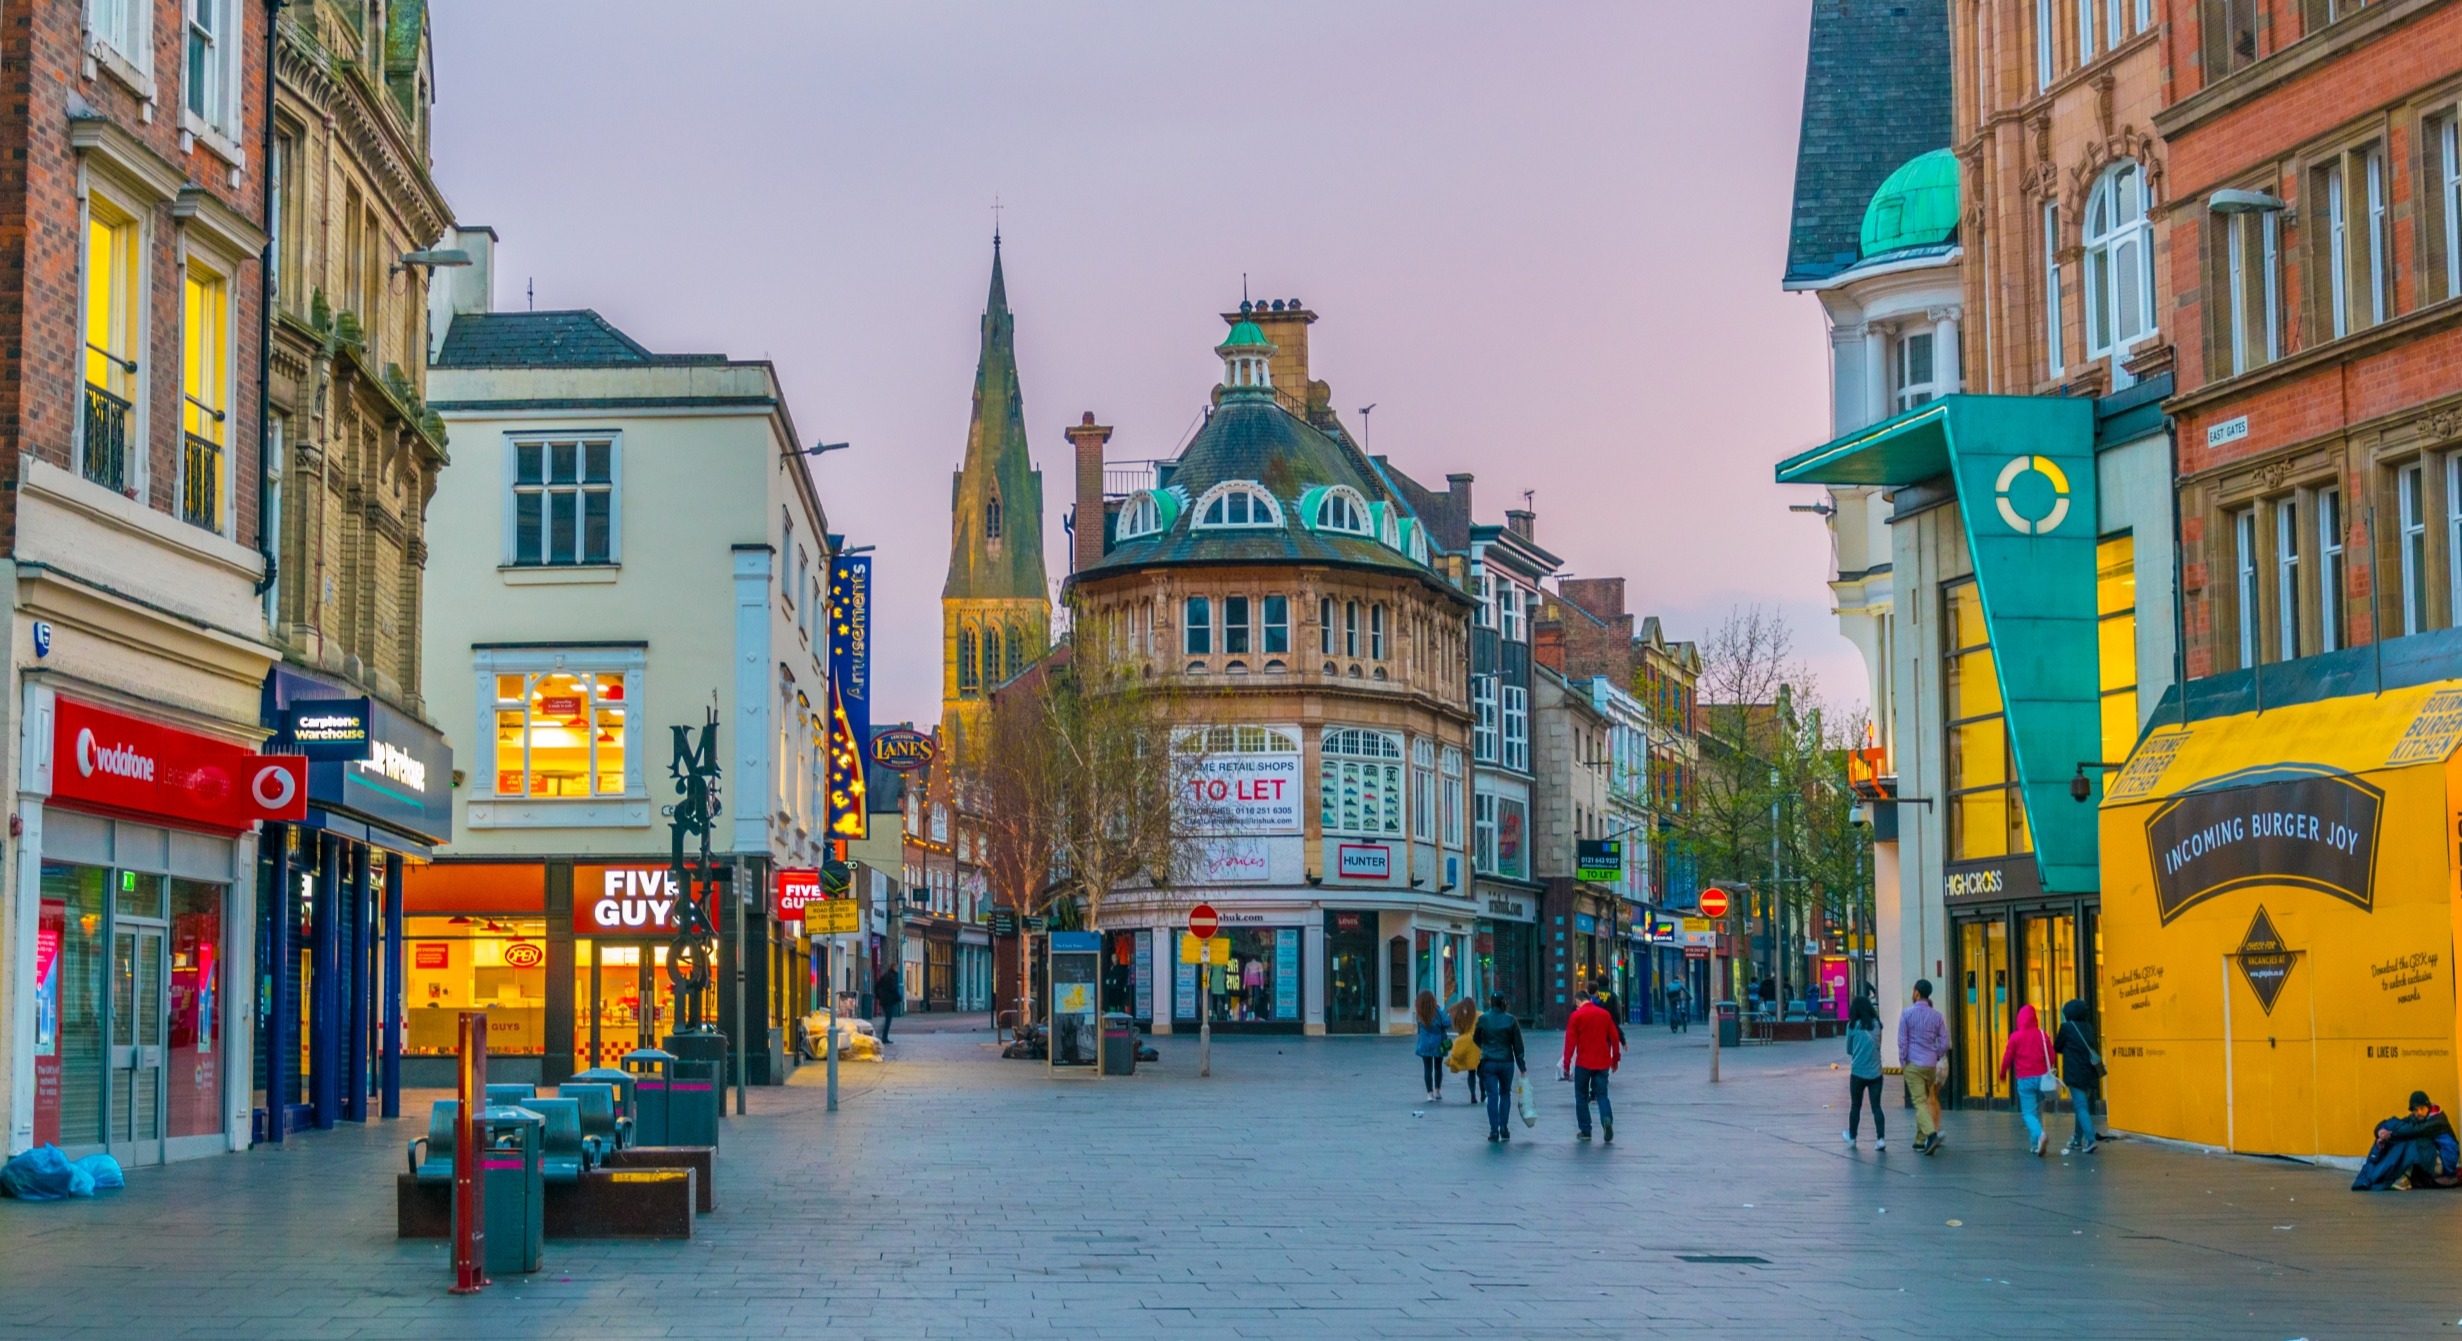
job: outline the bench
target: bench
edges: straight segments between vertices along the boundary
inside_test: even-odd
[[[577,1100],[580,1106],[580,1118],[583,1136],[600,1142],[601,1156],[631,1144],[631,1119],[618,1115],[616,1087],[609,1083],[566,1081],[557,1087],[557,1097]]]
[[[633,1169],[688,1169],[695,1173],[696,1209],[699,1213],[713,1212],[715,1201],[714,1162],[715,1148],[699,1146],[636,1146],[613,1150],[607,1156],[601,1168],[610,1170]]]
[[[537,1086],[526,1083],[499,1082],[485,1084],[485,1106],[522,1106],[524,1101],[536,1095]]]
[[[550,1185],[574,1183],[599,1162],[600,1146],[583,1132],[580,1100],[573,1098],[534,1098],[522,1100],[521,1107],[542,1117],[541,1164],[544,1178]]]
[[[420,1182],[448,1184],[453,1180],[453,1153],[455,1149],[458,1100],[438,1100],[433,1104],[427,1136],[409,1141],[407,1152],[411,1177]]]
[[[691,1168],[589,1169],[569,1183],[549,1183],[544,1210],[544,1233],[550,1239],[691,1239],[696,1200],[697,1173]],[[397,1238],[445,1239],[451,1235],[453,1187],[449,1182],[428,1182],[410,1174],[397,1174]]]

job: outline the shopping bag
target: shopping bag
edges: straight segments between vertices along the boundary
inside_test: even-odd
[[[1526,1073],[1516,1080],[1516,1101],[1521,1116],[1526,1126],[1535,1126],[1538,1114],[1534,1095]]]

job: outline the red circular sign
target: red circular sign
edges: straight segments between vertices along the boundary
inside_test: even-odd
[[[1202,903],[1191,909],[1188,919],[1188,931],[1199,940],[1211,939],[1219,928],[1220,920],[1218,913],[1211,905]]]
[[[543,948],[535,944],[524,942],[515,942],[504,946],[503,957],[506,965],[517,968],[535,968],[544,962],[545,954]]]
[[[1729,896],[1725,890],[1714,887],[1702,891],[1699,897],[1699,910],[1704,916],[1716,918],[1726,915],[1729,909]]]

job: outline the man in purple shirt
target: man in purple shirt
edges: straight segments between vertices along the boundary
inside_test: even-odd
[[[1951,1042],[1943,1016],[1931,1005],[1932,985],[1927,978],[1914,982],[1912,1003],[1901,1013],[1897,1035],[1904,1085],[1915,1114],[1916,1129],[1915,1151],[1930,1156],[1942,1145],[1938,1091]]]

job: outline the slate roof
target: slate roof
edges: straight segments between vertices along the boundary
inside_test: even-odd
[[[1828,278],[1857,263],[1863,215],[1875,191],[1893,171],[1921,153],[1949,145],[1952,131],[1950,27],[1946,0],[1814,0],[1785,282],[1810,282]]]
[[[1111,573],[1158,564],[1205,563],[1320,563],[1404,572],[1436,580],[1431,571],[1369,536],[1308,530],[1298,502],[1311,487],[1348,485],[1369,502],[1400,503],[1342,443],[1286,411],[1271,396],[1227,395],[1183,452],[1167,479],[1172,486],[1184,489],[1192,504],[1217,482],[1246,479],[1261,484],[1280,503],[1285,522],[1280,528],[1195,530],[1196,509],[1191,505],[1163,532],[1116,542],[1108,553],[1080,576]]]
[[[443,368],[581,368],[689,364],[723,364],[729,360],[722,354],[661,355],[649,351],[591,309],[568,311],[475,313],[454,315],[432,367]]]

